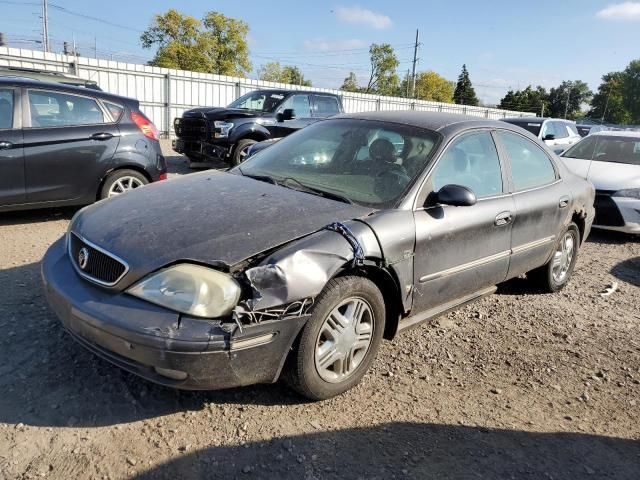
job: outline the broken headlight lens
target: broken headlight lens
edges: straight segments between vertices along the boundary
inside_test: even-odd
[[[193,264],[178,264],[150,275],[127,290],[128,293],[147,301],[180,312],[204,318],[213,318],[228,315],[238,303],[241,290],[239,285],[231,276],[213,269]]]
[[[625,189],[616,191],[612,196],[617,197],[625,197],[629,198],[640,199],[640,188],[632,188],[630,189]]]

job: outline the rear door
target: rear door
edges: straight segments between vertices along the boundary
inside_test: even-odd
[[[20,88],[2,87],[0,91],[0,206],[25,203],[26,199],[25,190],[25,179],[20,107]]]
[[[24,146],[26,193],[28,203],[52,201],[85,200],[90,201],[95,198],[100,180],[109,167],[119,141],[119,129],[111,116],[93,96],[53,90],[27,89],[26,96],[24,122]]]
[[[568,207],[571,203],[570,192],[560,177],[554,162],[538,144],[522,135],[509,131],[500,131],[498,135],[503,150],[508,157],[511,177],[515,212],[512,229],[511,258],[509,269],[509,277],[514,277],[546,263],[550,257],[559,234],[570,212]]]

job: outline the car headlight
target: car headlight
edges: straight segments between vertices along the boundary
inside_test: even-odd
[[[615,192],[612,196],[617,197],[625,197],[629,198],[640,199],[640,188],[633,188],[631,189],[623,189]]]
[[[215,121],[214,124],[215,129],[214,134],[214,138],[224,138],[228,137],[230,130],[233,128],[234,124],[229,122],[221,121]]]
[[[228,315],[238,303],[241,291],[240,286],[230,275],[202,266],[190,264],[178,264],[150,275],[127,290],[129,294],[158,305],[180,312],[199,317],[212,318]]]

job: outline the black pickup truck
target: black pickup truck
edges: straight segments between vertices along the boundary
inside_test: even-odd
[[[341,98],[337,95],[326,93],[307,91],[294,91],[270,89],[250,92],[234,101],[226,108],[201,107],[185,111],[182,117],[174,119],[174,128],[177,138],[173,143],[173,148],[176,152],[185,154],[189,158],[190,164],[221,160],[236,166],[247,158],[248,151],[253,144],[273,138],[281,138],[314,122],[343,112]]]

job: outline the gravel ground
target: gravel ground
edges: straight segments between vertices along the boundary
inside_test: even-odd
[[[336,399],[309,404],[279,384],[215,392],[180,392],[153,385],[120,370],[86,352],[66,335],[45,303],[39,276],[39,262],[47,247],[65,231],[74,209],[0,214],[0,450],[0,479],[48,477],[60,479],[181,478],[260,478],[323,479],[354,478],[567,479],[592,478],[639,479],[640,470],[640,238],[595,231],[580,253],[575,277],[563,292],[545,296],[531,292],[523,279],[503,285],[495,295],[404,334],[382,348],[373,368],[358,387]],[[182,157],[171,157],[169,166],[174,175],[188,172]],[[606,298],[599,293],[614,281],[620,289]]]

